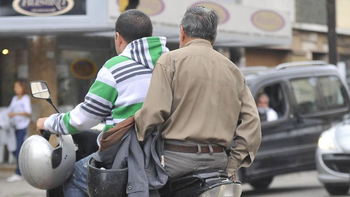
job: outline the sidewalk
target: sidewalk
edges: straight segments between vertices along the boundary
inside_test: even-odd
[[[37,189],[28,184],[24,179],[22,181],[10,183],[6,182],[6,178],[10,176],[14,173],[16,165],[12,164],[0,164],[0,197],[45,197],[46,195],[46,191]]]

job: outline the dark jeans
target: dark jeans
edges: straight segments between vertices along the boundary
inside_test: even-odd
[[[72,196],[77,197],[88,197],[87,186],[88,165],[88,163],[91,157],[91,155],[88,156],[76,162],[73,174],[69,180],[65,183],[63,184],[64,194],[64,195],[68,197]]]
[[[15,131],[16,137],[17,147],[15,153],[16,158],[17,162],[17,164],[15,172],[16,174],[21,175],[21,173],[19,167],[19,153],[22,145],[24,141],[24,137],[25,139],[27,129],[26,128],[24,129],[17,130]]]

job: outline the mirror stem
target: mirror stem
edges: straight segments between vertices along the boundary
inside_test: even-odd
[[[58,114],[59,112],[59,111],[53,103],[51,99],[52,98],[48,98],[47,100],[46,98],[47,102],[49,102],[51,104]]]

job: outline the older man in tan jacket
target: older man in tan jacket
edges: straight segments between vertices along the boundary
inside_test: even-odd
[[[160,130],[165,143],[164,148],[165,168],[171,179],[181,176],[193,171],[205,169],[223,169],[231,176],[241,167],[248,167],[253,161],[261,142],[261,131],[259,117],[254,99],[246,83],[246,79],[234,63],[213,49],[213,45],[217,34],[217,27],[219,19],[215,11],[202,7],[194,7],[187,10],[181,22],[180,49],[163,54],[158,60],[154,69],[149,90],[143,106],[135,115],[136,126],[140,142],[156,128]],[[231,147],[231,153],[228,159],[225,150]],[[233,139],[233,146],[229,146]],[[241,123],[238,125],[239,119]]]

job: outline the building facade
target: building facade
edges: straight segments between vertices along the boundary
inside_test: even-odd
[[[0,0],[0,59],[0,106],[8,106],[14,93],[13,84],[16,79],[37,80],[45,80],[48,84],[51,91],[53,100],[63,112],[69,110],[83,100],[98,71],[106,60],[116,55],[114,47],[114,23],[127,4],[132,4],[134,0],[54,0],[50,1],[30,0]],[[182,15],[189,6],[202,5],[216,10],[221,19],[218,29],[218,36],[214,47],[241,67],[250,66],[267,66],[272,67],[284,62],[308,60],[328,60],[326,0],[209,0],[205,1],[191,0],[168,1],[162,0],[140,0],[136,7],[150,16],[154,27],[154,35],[166,36],[168,40],[168,48],[173,49],[178,48],[179,28]],[[350,54],[348,49],[350,41],[350,24],[347,10],[350,6],[348,0],[337,0],[338,46],[339,60],[350,63]],[[39,117],[50,115],[54,111],[46,102],[32,99],[33,113],[32,117],[33,123]]]

